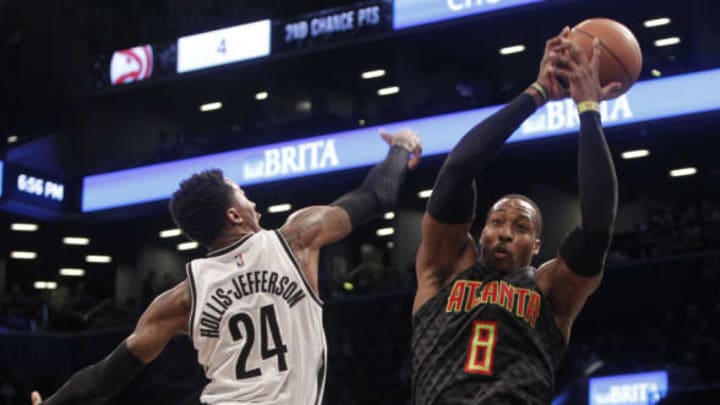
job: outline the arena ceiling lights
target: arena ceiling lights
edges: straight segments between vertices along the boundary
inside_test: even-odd
[[[349,130],[289,141],[241,149],[89,176],[83,178],[82,212],[91,212],[169,198],[181,180],[192,174],[210,167],[217,167],[243,187],[253,185],[374,165],[387,155],[387,145],[376,137],[379,126],[368,126]],[[720,83],[720,68],[693,73],[637,82],[624,96],[600,104],[605,128],[720,110],[720,91],[710,91],[708,84]],[[392,132],[404,127],[413,128],[424,135],[424,155],[429,156],[447,153],[467,130],[500,109],[502,104],[475,109],[384,124],[385,129]],[[549,103],[535,112],[509,139],[509,143],[528,141],[577,132],[579,125],[576,109],[571,99]],[[667,94],[694,94],[694,97],[667,97]]]
[[[38,230],[38,225],[33,223],[12,223],[10,227],[11,231],[22,232],[34,232]]]
[[[667,25],[671,23],[671,19],[666,17],[664,17],[660,18],[650,19],[643,22],[643,26],[646,28],[653,28],[662,26]]]

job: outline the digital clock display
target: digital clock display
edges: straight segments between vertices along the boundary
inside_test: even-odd
[[[17,180],[16,185],[19,192],[36,196],[42,198],[59,202],[64,201],[64,185],[60,183],[33,176],[22,173],[17,175]]]

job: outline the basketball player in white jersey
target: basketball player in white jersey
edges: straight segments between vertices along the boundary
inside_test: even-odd
[[[79,371],[52,396],[43,402],[37,391],[31,395],[33,405],[81,404],[98,403],[108,399],[139,373],[143,366],[157,358],[175,334],[188,334],[198,352],[198,360],[210,381],[201,394],[201,402],[208,404],[284,404],[291,405],[320,404],[323,394],[326,364],[326,345],[322,321],[321,301],[318,297],[318,264],[319,248],[347,236],[354,227],[393,207],[407,169],[417,165],[421,151],[420,139],[412,130],[402,130],[394,135],[380,133],[391,146],[388,156],[370,172],[360,187],[346,194],[328,206],[311,206],[293,213],[279,230],[265,230],[260,227],[255,205],[233,181],[225,178],[220,170],[208,170],[184,180],[170,201],[170,210],[174,220],[188,237],[209,247],[208,257],[191,261],[187,266],[187,279],[157,297],[144,312],[131,335],[103,360]]]

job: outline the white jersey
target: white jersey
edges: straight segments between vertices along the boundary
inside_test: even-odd
[[[189,327],[191,340],[198,353],[198,360],[210,381],[201,394],[201,402],[209,404],[273,404],[312,405],[321,403],[324,387],[326,368],[326,344],[322,320],[322,303],[308,282],[287,242],[279,231],[262,231],[246,236],[229,246],[209,253],[207,258],[193,260],[188,265],[187,271],[192,293],[192,310]]]

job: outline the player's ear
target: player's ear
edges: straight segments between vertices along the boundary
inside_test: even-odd
[[[541,246],[541,240],[539,239],[535,239],[534,245],[533,247],[532,254],[533,256],[537,256],[539,254]]]
[[[243,218],[238,211],[233,207],[226,209],[226,219],[229,224],[234,225],[241,225],[245,222]]]

